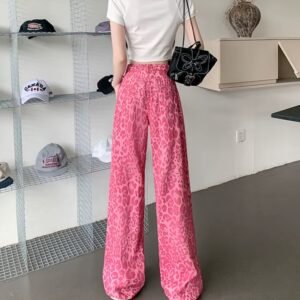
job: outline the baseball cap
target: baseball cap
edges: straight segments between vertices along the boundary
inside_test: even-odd
[[[95,28],[95,32],[102,33],[109,33],[111,32],[110,25],[110,21],[102,21],[104,22],[100,22]]]
[[[102,139],[94,146],[92,154],[92,157],[98,158],[101,161],[107,163],[111,161],[112,147],[112,139],[111,135],[106,138],[107,139]]]
[[[53,94],[46,82],[43,80],[36,79],[28,81],[24,84],[24,85],[22,89],[21,96],[21,103],[24,104],[30,100],[34,99],[38,99],[43,101],[45,102],[49,101],[49,97],[53,95]]]
[[[105,76],[98,81],[97,86],[98,87],[97,92],[101,92],[105,94],[108,94],[114,91],[114,89],[111,84],[113,77],[113,75],[107,75],[109,76]]]
[[[68,168],[67,166],[68,162],[67,156],[62,146],[59,145],[54,143],[49,143],[40,150],[37,156],[35,165],[35,169],[36,169],[38,174],[44,176],[55,176],[60,175],[66,172]]]
[[[46,33],[51,32],[56,32],[55,28],[54,27],[50,22],[45,19],[32,19],[34,20],[29,20],[24,22],[20,27],[19,32],[22,33],[22,32],[25,33],[44,32]],[[30,39],[35,37],[37,36],[29,36],[28,39]]]
[[[13,179],[9,176],[10,174],[10,170],[8,164],[9,163],[4,162],[0,162],[0,189],[5,188],[7,187],[13,183]]]

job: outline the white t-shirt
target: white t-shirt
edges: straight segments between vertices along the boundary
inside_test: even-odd
[[[175,38],[178,28],[183,21],[183,0],[108,0],[107,18],[112,21],[125,26],[125,36],[128,46],[127,54],[129,59],[139,61],[155,61],[166,60],[171,58]],[[187,0],[189,4],[191,17],[195,16],[197,11],[192,0]],[[185,19],[189,19],[188,9],[186,4],[186,10]]]

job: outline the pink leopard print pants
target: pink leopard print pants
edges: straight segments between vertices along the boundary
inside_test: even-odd
[[[156,204],[160,273],[161,285],[167,298],[171,300],[194,300],[199,298],[203,288],[202,278],[197,254],[192,209],[184,120],[180,99],[176,84],[167,76],[168,64],[130,64],[127,68],[118,92],[114,116],[112,139],[112,156],[110,176],[108,213],[103,272],[104,289],[108,296],[115,297],[119,299],[131,299],[143,288],[145,281],[144,242],[144,184],[148,126],[150,131]]]

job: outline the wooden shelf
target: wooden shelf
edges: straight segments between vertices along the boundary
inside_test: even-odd
[[[218,60],[216,64],[199,86],[210,90],[219,91],[229,91],[253,88],[269,87],[273,87],[300,83],[300,38],[222,38],[205,42],[205,49],[209,50]]]

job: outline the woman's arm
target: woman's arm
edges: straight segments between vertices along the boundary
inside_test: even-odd
[[[195,34],[196,41],[200,41],[201,43],[201,49],[204,49],[204,42],[200,33],[200,32],[195,15],[194,17],[185,21],[186,35],[187,35],[190,42],[190,44],[194,44],[195,42],[192,27],[191,22],[192,22]]]
[[[113,56],[113,78],[112,85],[115,90],[119,88],[118,87],[122,79],[122,77],[126,69],[127,65],[127,60],[125,34],[125,28],[124,26],[112,21],[110,21],[111,33],[112,44]]]

